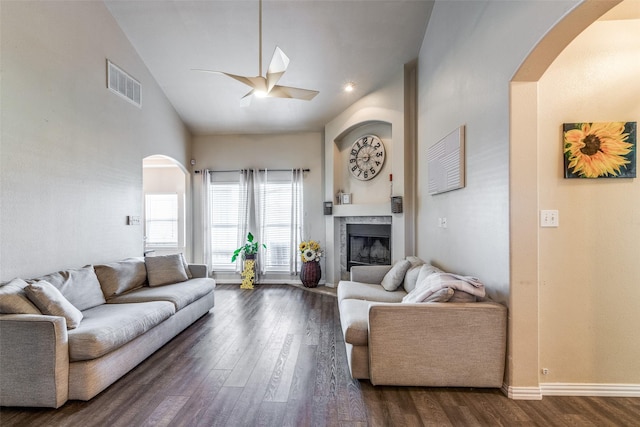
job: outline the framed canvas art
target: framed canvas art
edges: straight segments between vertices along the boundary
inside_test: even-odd
[[[433,195],[459,189],[465,187],[465,128],[464,124],[427,149],[428,173],[428,194]]]
[[[564,168],[565,178],[636,178],[637,122],[594,122],[592,123],[563,123],[563,138]]]

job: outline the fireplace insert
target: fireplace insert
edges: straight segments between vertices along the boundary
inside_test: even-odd
[[[347,224],[347,271],[350,271],[351,267],[355,265],[387,265],[391,264],[391,224]]]

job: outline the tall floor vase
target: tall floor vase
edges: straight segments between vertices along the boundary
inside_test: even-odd
[[[308,262],[303,262],[302,267],[300,273],[300,278],[304,286],[309,288],[313,288],[317,287],[321,277],[321,269],[320,265],[318,261],[310,261]]]

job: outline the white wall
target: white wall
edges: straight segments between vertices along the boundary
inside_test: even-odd
[[[488,291],[493,298],[510,305],[511,294],[526,288],[535,296],[537,284],[530,281],[510,283],[510,236],[516,224],[509,224],[510,144],[510,81],[527,56],[550,29],[579,2],[575,1],[520,1],[516,2],[488,1],[436,1],[421,50],[418,65],[418,108],[417,245],[417,255],[450,271],[477,276],[487,285]],[[537,341],[537,299],[530,302],[519,300],[520,306],[509,311],[509,345],[505,383],[538,387]],[[463,123],[466,127],[466,188],[429,197],[426,183],[428,172],[426,157],[427,149]],[[439,217],[448,217],[448,229],[438,228]],[[536,249],[533,241],[526,249]]]
[[[538,180],[540,209],[559,209],[561,227],[544,229],[539,231],[540,366],[549,369],[549,375],[539,377],[542,383],[621,384],[640,384],[640,333],[637,327],[640,322],[640,265],[637,260],[640,249],[640,182],[636,179],[563,179],[562,123],[614,121],[640,121],[640,20],[597,21],[576,38],[555,61],[539,81],[538,89]]]
[[[189,158],[189,134],[140,59],[102,2],[49,2],[33,1],[15,2],[1,1],[2,84],[1,107],[2,118],[0,173],[1,207],[0,280],[8,280],[16,276],[31,277],[61,269],[143,255],[143,227],[126,225],[126,215],[142,215],[142,158],[151,154],[165,154],[184,164]],[[141,82],[143,108],[139,109],[106,89],[106,61],[107,57]]]
[[[193,139],[193,156],[196,161],[196,169],[225,170],[236,170],[246,168],[275,169],[307,168],[311,171],[304,174],[304,227],[303,238],[319,241],[324,249],[323,180],[323,134],[316,132],[307,133],[279,134],[262,135],[258,134],[197,136]],[[194,259],[202,263],[202,240],[198,237],[204,232],[199,215],[200,207],[196,206],[194,210]],[[272,281],[279,283],[293,279],[288,275],[278,275],[270,273],[267,277],[261,279],[261,283]],[[240,275],[222,275],[214,272],[217,279],[240,282]],[[199,186],[194,185],[194,197],[198,198]],[[324,257],[320,262],[324,272]]]
[[[417,212],[418,255],[448,270],[476,276],[484,281],[493,297],[503,302],[508,300],[509,288],[509,81],[528,53],[542,36],[575,2],[559,2],[522,1],[514,2],[480,1],[436,1],[419,56],[418,135],[418,189]],[[430,197],[427,191],[428,168],[426,158],[427,149],[461,125],[466,125],[466,188]],[[448,228],[438,228],[439,217],[447,217]]]

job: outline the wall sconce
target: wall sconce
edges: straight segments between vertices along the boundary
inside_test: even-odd
[[[392,213],[402,213],[403,211],[403,200],[402,196],[392,196],[391,199],[391,209]]]
[[[324,209],[324,215],[332,215],[332,211],[333,203],[332,201],[327,201],[323,203]]]

